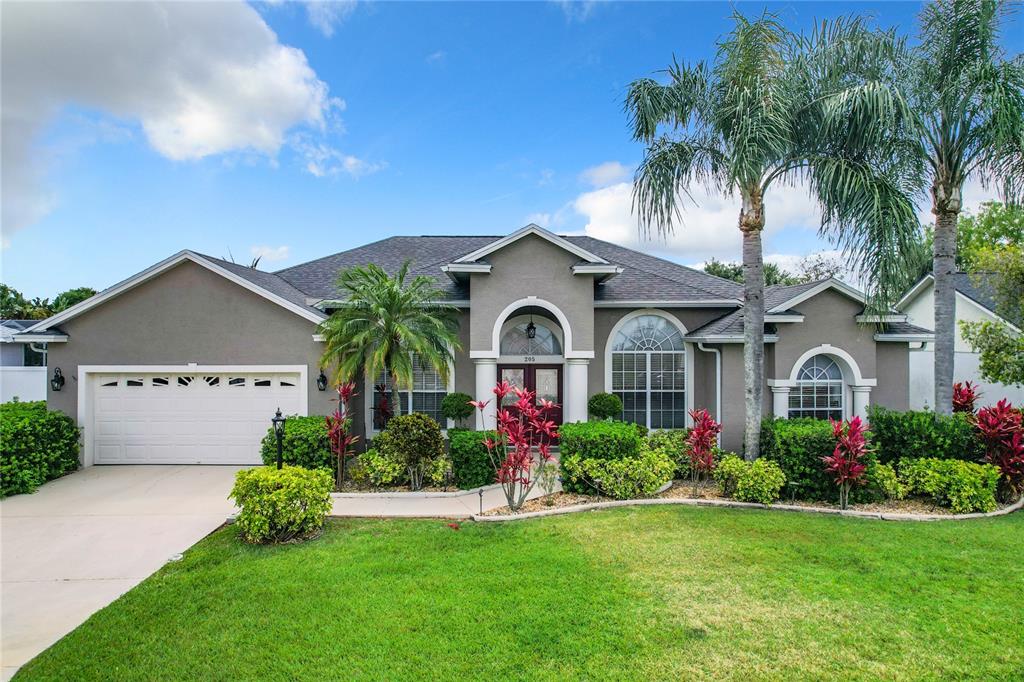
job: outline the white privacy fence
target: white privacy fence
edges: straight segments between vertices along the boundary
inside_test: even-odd
[[[22,367],[0,366],[0,402],[8,402],[16,398],[22,402],[46,400],[47,384],[47,371],[45,367]]]

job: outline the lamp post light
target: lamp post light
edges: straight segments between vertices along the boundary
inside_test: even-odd
[[[278,406],[275,416],[271,419],[276,437],[277,449],[277,470],[282,469],[283,462],[282,443],[286,418],[282,416],[281,410]]]

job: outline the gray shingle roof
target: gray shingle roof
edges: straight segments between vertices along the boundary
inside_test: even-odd
[[[314,312],[322,317],[326,317],[322,312],[307,303],[308,296],[277,274],[255,269],[196,252],[197,255],[266,290],[292,303],[296,304]]]
[[[974,276],[963,272],[959,272],[953,275],[954,288],[959,292],[988,309],[994,312],[997,306],[994,290],[990,285],[989,276],[983,273]]]
[[[933,334],[933,331],[905,322],[889,322],[884,324],[880,333],[889,334]]]
[[[688,338],[697,338],[713,336],[741,336],[743,333],[743,309],[741,309],[731,312],[692,331],[687,334]]]
[[[407,258],[413,261],[410,272],[434,277],[438,285],[450,299],[467,299],[469,294],[465,286],[451,281],[440,271],[441,266],[501,238],[493,236],[405,236],[393,237],[284,269],[274,273],[311,298],[329,299],[336,296],[335,281],[341,269],[375,262],[388,272],[395,272]],[[735,283],[678,264],[589,237],[569,236],[567,240],[623,268],[621,274],[598,286],[595,292],[595,301],[670,300],[674,301],[739,300],[742,288]]]

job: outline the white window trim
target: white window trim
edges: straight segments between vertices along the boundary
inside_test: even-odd
[[[502,325],[501,338],[502,340],[507,333],[517,325],[528,323],[532,321],[539,317],[541,321],[541,325],[550,330],[557,340],[564,354],[565,349],[564,336],[561,328],[551,320],[539,316],[523,315],[508,318]],[[551,358],[558,358],[560,362],[564,355],[559,354],[557,355],[539,355],[536,357]],[[521,356],[511,356],[502,354],[499,358],[512,357],[519,357],[521,363]],[[499,352],[501,352],[500,346],[501,340],[499,340]]]
[[[620,318],[612,328],[606,340],[604,359],[604,380],[605,392],[612,393],[612,350],[616,336],[627,323],[638,317],[649,315],[659,316],[667,320],[676,327],[684,341],[685,377],[685,421],[686,427],[692,427],[692,419],[690,413],[693,403],[693,373],[694,357],[693,344],[686,341],[686,327],[677,317],[664,310],[653,308],[645,308],[632,311]],[[650,421],[650,413],[647,420]]]
[[[375,391],[375,377],[371,377],[367,372],[364,376],[364,392],[366,396],[364,403],[364,423],[365,431],[368,440],[374,436],[378,435],[382,432],[374,427],[373,412],[373,398]],[[454,362],[448,374],[447,383],[445,389],[447,395],[455,392],[455,371]],[[446,419],[441,432],[446,435],[448,430],[455,427],[454,419]],[[410,396],[408,408],[411,412],[413,391],[407,391]]]
[[[840,373],[840,380],[809,380],[797,378],[795,386],[791,387],[787,397],[793,397],[793,390],[799,390],[805,385],[831,384],[838,383],[840,388],[840,404],[839,411],[842,419],[850,419],[850,401],[846,396],[851,389],[847,379],[844,375],[842,366],[829,354],[822,353],[811,357],[819,357],[823,356],[835,364]],[[817,408],[795,408],[799,411],[821,411]],[[787,402],[786,419],[792,418],[790,412],[794,409],[789,407]],[[807,358],[797,371],[798,378],[801,368],[812,358]],[[828,411],[828,408],[821,408]]]
[[[208,373],[212,374],[233,373],[299,373],[300,414],[308,417],[308,367],[304,365],[208,365],[186,364],[184,365],[79,365],[77,373],[77,422],[83,433],[82,463],[84,467],[92,466],[94,462],[94,446],[92,429],[93,417],[93,401],[89,399],[91,393],[94,375],[111,374],[153,374]]]

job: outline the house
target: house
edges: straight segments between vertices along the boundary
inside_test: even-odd
[[[27,342],[17,336],[31,326],[37,324],[39,320],[0,320],[0,402],[6,402],[17,399],[23,402],[45,400],[47,376],[46,369],[46,342]]]
[[[339,304],[334,285],[339,270],[373,262],[392,272],[407,258],[413,261],[412,273],[434,276],[446,301],[459,309],[461,346],[446,384],[430,367],[419,366],[412,389],[401,393],[402,411],[421,411],[441,421],[440,402],[453,390],[489,400],[499,378],[525,386],[561,404],[563,422],[586,420],[588,396],[605,391],[618,394],[624,402],[623,418],[657,429],[686,427],[690,409],[706,408],[723,423],[723,445],[730,449],[741,449],[744,420],[741,287],[735,283],[623,247],[584,236],[558,236],[533,224],[506,236],[396,236],[269,274],[190,251],[181,252],[24,332],[49,339],[48,372],[67,376],[67,386],[49,388],[49,404],[75,417],[84,430],[84,463],[258,463],[257,446],[278,406],[287,414],[326,414],[334,409],[333,394],[321,380],[319,323]],[[864,316],[864,295],[840,281],[828,280],[767,290],[765,415],[835,417],[863,414],[870,403],[907,409],[910,346],[933,337],[896,314],[880,324]],[[380,425],[373,413],[387,378],[368,377],[359,382],[354,427],[366,440]],[[495,403],[476,419],[479,428],[493,426]]]
[[[1020,329],[997,314],[994,293],[983,279],[962,272],[953,275],[955,294],[956,331],[954,347],[954,381],[972,381],[980,386],[982,404],[993,404],[1005,398],[1015,405],[1024,404],[1024,386],[1011,386],[988,382],[982,379],[979,369],[980,356],[962,336],[959,323],[988,321],[1003,324],[1020,334]],[[911,352],[910,387],[910,409],[933,408],[934,395],[934,344],[924,344]],[[916,283],[897,304],[896,308],[905,313],[909,322],[923,327],[934,328],[934,277],[928,274]]]

